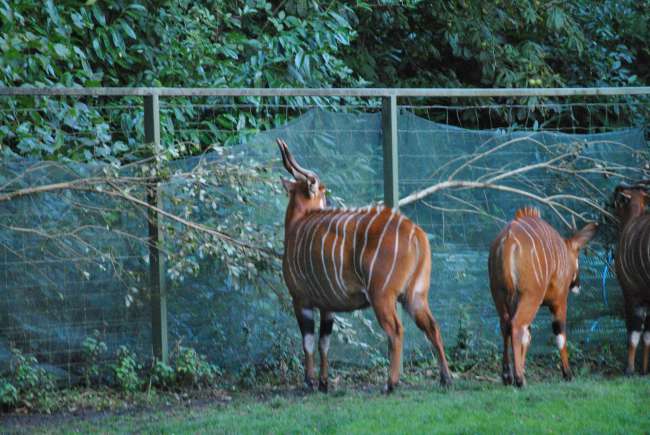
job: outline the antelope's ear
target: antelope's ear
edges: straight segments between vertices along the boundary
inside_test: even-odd
[[[567,241],[570,247],[576,251],[577,251],[584,247],[595,235],[597,231],[598,224],[594,223],[590,223],[577,232]]]
[[[293,192],[296,183],[285,178],[281,177],[281,179],[283,187],[287,194],[291,194]]]

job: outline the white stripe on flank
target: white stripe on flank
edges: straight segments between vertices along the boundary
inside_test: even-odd
[[[540,264],[540,260],[537,253],[534,240],[531,234],[525,229],[523,225],[521,225],[519,221],[515,221],[515,223],[518,223],[519,228],[527,235],[531,242],[531,260],[533,255],[537,263],[537,267],[533,266],[532,268],[537,282],[540,286],[543,283],[540,279],[538,270],[541,269]]]
[[[396,228],[395,237],[394,251],[393,258],[390,270],[386,277],[386,278],[380,292],[382,294],[389,282],[394,270],[397,256],[398,252],[399,238],[399,229],[401,224],[404,217],[403,215],[400,215]]]
[[[529,223],[522,219],[519,223],[526,226],[530,231],[529,233],[533,242],[534,251],[537,256],[538,254],[536,243],[539,244],[544,258],[544,271],[542,271],[541,263],[541,259],[538,255],[538,263],[540,276],[544,272],[542,279],[542,284],[546,283],[549,279],[548,268],[548,261],[547,256],[545,250],[540,241],[544,237],[541,237],[534,227]]]
[[[313,213],[305,218],[305,223],[300,239],[296,243],[296,251],[294,256],[294,260],[297,266],[297,269],[302,277],[302,279],[306,284],[308,278],[304,262],[307,257],[304,251],[306,248],[306,243],[309,233],[317,221],[325,215],[322,211],[321,214]]]
[[[340,291],[336,291],[336,295],[342,302],[346,302],[345,292],[340,284],[339,286],[335,254],[336,246],[339,237],[338,230],[339,225],[346,216],[348,212],[344,212],[339,215],[335,218],[336,222],[335,227],[335,237],[332,243],[331,255],[330,253],[333,268],[333,272],[335,280],[336,286],[332,286],[335,291],[337,286]],[[326,269],[325,271],[327,274],[328,272]]]
[[[509,237],[510,235],[515,243],[511,246],[509,258],[510,264],[509,263],[512,283],[514,288],[511,290],[517,290],[518,282],[518,277],[517,260],[515,254],[517,250],[521,253],[521,247],[520,243],[514,234],[510,231]]]
[[[321,286],[317,275],[316,274],[313,262],[313,243],[316,237],[316,234],[322,221],[327,217],[329,217],[331,213],[327,213],[314,225],[314,230],[313,230],[307,253],[307,257],[309,258],[310,268],[310,276],[314,285],[312,288],[317,296],[316,295],[317,299],[323,298],[325,296],[325,292]]]
[[[292,247],[290,245],[291,251],[286,253],[290,256],[289,257],[287,263],[292,275],[294,278],[294,282],[297,286],[300,280],[298,279],[300,276],[300,267],[298,261],[299,256],[298,253],[299,241],[302,235],[302,231],[304,228],[308,220],[308,217],[301,220],[296,227]],[[303,280],[305,279],[304,274],[301,278]],[[288,245],[287,249],[290,247]]]
[[[356,211],[352,214],[344,221],[342,231],[343,229],[342,240],[340,246],[339,259],[340,261],[338,278],[339,284],[342,288],[345,294],[347,294],[347,287],[343,277],[344,265],[345,265],[344,260],[345,260],[344,253],[347,231],[347,226],[350,221],[353,217],[358,216]]]
[[[358,278],[360,285],[363,282],[359,273],[356,266],[356,256],[357,232],[359,225],[360,221],[362,221],[367,215],[362,209],[362,215],[355,217],[355,221],[353,237],[352,254],[352,263],[353,269]]]
[[[637,238],[637,242],[639,246],[639,253],[637,268],[639,270],[639,274],[641,277],[641,271],[645,272],[646,278],[644,287],[650,284],[650,268],[643,266],[647,266],[644,256],[643,248],[646,246],[648,255],[650,258],[650,245],[648,244],[649,240],[650,229],[650,225],[643,225],[640,219],[639,226],[639,237]]]
[[[366,227],[364,239],[364,243],[362,249],[358,258],[359,266],[359,270],[361,270],[363,266],[363,257],[365,250],[367,246],[368,236],[369,231],[375,219],[381,215],[380,209],[375,209],[375,213],[368,223]],[[363,287],[365,287],[367,292],[368,283],[358,274],[358,276]]]
[[[326,300],[328,298],[325,296],[335,296],[339,298],[335,291],[326,266],[324,247],[325,247],[325,242],[330,232],[332,224],[341,215],[334,215],[329,221],[327,228],[321,237],[321,258],[323,269],[323,274],[324,274],[329,286],[330,293],[324,296]],[[336,241],[334,239],[333,243]]]
[[[313,279],[308,270],[308,266],[307,262],[312,257],[311,252],[307,252],[309,241],[316,229],[319,222],[323,220],[328,213],[322,211],[319,213],[314,213],[312,218],[306,227],[305,234],[303,237],[299,246],[299,252],[296,260],[299,262],[301,271],[304,276],[304,281],[305,291],[313,298],[317,300],[319,296],[312,284]]]
[[[377,246],[376,246],[373,258],[371,262],[368,274],[368,283],[367,287],[370,289],[372,282],[372,274],[374,267],[375,262],[378,256],[378,254],[381,248],[381,245],[388,227],[393,219],[395,215],[395,211],[391,209],[391,214],[389,218],[386,223],[385,223],[380,236]]]

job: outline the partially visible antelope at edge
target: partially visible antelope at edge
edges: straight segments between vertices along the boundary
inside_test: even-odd
[[[615,209],[620,221],[620,231],[618,245],[615,258],[616,274],[623,292],[628,343],[627,363],[625,373],[629,375],[634,374],[636,350],[642,336],[644,345],[642,365],[642,374],[648,374],[648,361],[650,350],[650,320],[647,316],[650,308],[650,214],[645,211],[646,207],[650,202],[650,179],[633,185],[621,184],[615,190],[614,199]]]
[[[553,317],[552,328],[561,357],[562,372],[565,379],[571,379],[567,348],[566,329],[567,302],[569,291],[579,292],[579,251],[595,234],[598,225],[590,223],[568,239],[563,239],[558,232],[541,218],[538,210],[534,208],[523,208],[516,212],[515,217],[500,233],[491,245],[488,264],[491,291],[500,319],[500,325],[503,338],[503,382],[507,385],[513,383],[513,375],[508,354],[511,348],[514,364],[514,383],[520,387],[525,385],[524,373],[526,356],[531,340],[530,326],[540,306],[545,304],[550,310]]]
[[[438,326],[429,308],[428,301],[431,267],[430,249],[427,236],[421,228],[394,209],[378,206],[370,206],[359,209],[326,208],[325,187],[314,172],[304,169],[294,159],[284,141],[277,139],[284,166],[296,181],[281,179],[289,198],[285,219],[283,275],[293,301],[294,310],[302,336],[305,359],[305,383],[310,388],[315,387],[314,352],[314,309],[320,309],[320,334],[319,338],[320,364],[319,390],[328,391],[328,364],[327,355],[334,317],[332,313],[351,311],[372,306],[378,320],[389,339],[390,365],[386,391],[391,392],[398,383],[404,330],[396,310],[396,302],[401,302],[418,326],[426,335],[438,354],[441,385],[450,385],[451,378]]]

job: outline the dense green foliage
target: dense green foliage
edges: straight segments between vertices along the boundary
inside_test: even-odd
[[[484,2],[465,0],[450,0],[434,4],[419,0],[371,2],[349,3],[336,1],[325,4],[303,0],[272,2],[263,0],[230,2],[218,1],[88,1],[84,3],[26,0],[1,2],[2,23],[0,29],[0,84],[7,86],[37,85],[92,86],[310,87],[355,86],[424,87],[483,87],[640,85],[650,83],[650,50],[645,42],[650,38],[650,9],[647,1],[573,0],[548,5],[537,0]],[[80,161],[133,155],[142,130],[140,117],[131,113],[109,114],[85,101],[23,99],[3,101],[3,108],[38,107],[48,110],[25,113],[2,113],[0,140],[18,154],[34,156],[66,156]],[[212,116],[205,127],[213,132],[211,143],[225,143],[236,132],[263,129],[285,120],[284,115],[261,116],[256,111],[237,108]],[[187,100],[180,100],[164,127],[169,133],[176,123],[193,119],[206,120]],[[200,152],[208,145],[200,136],[188,134],[183,139],[198,145],[186,152]],[[93,132],[81,140],[70,135]],[[291,99],[288,104],[305,103],[304,99]],[[139,104],[137,98],[123,103]],[[255,99],[240,102],[260,103]]]

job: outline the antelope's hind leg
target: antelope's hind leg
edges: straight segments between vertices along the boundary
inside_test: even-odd
[[[304,380],[306,388],[310,390],[314,389],[316,385],[316,380],[314,365],[314,349],[315,345],[314,332],[315,327],[314,316],[314,310],[311,308],[305,308],[298,304],[294,300],[294,312],[297,319],[302,337],[302,343],[305,356],[304,366],[305,374]]]
[[[524,292],[519,300],[515,314],[512,319],[511,328],[511,336],[514,371],[514,382],[517,387],[521,387],[525,386],[525,376],[524,378],[526,353],[531,341],[530,329],[529,328],[541,304],[541,297],[535,296],[528,292]]]
[[[633,376],[635,369],[635,362],[637,347],[643,334],[644,326],[644,321],[647,321],[646,316],[646,311],[645,307],[635,301],[626,301],[625,302],[626,325],[628,334],[628,343],[627,362],[625,370],[625,376]]]
[[[512,368],[510,362],[509,354],[511,346],[511,338],[512,330],[511,325],[509,319],[504,319],[503,316],[500,320],[500,327],[503,340],[503,347],[502,370],[502,380],[504,385],[512,385],[513,381],[513,373]]]
[[[390,362],[389,375],[385,390],[386,393],[391,393],[398,384],[400,375],[400,367],[403,339],[403,327],[397,314],[396,305],[396,298],[386,295],[373,301],[372,305],[378,320],[380,324],[388,336],[389,342],[389,350]]]
[[[648,369],[650,353],[650,320],[647,316],[645,320],[645,325],[644,332],[642,338],[644,347],[643,351],[642,368],[642,375],[648,375]]]
[[[320,358],[320,364],[319,383],[318,387],[319,391],[326,393],[328,392],[328,353],[330,342],[330,337],[332,332],[334,320],[334,313],[322,310],[320,312],[319,348]]]
[[[556,338],[556,343],[560,353],[562,372],[564,379],[568,381],[572,379],[573,376],[570,368],[568,355],[566,333],[566,302],[562,305],[551,305],[549,308],[553,316],[552,327],[553,332]]]
[[[440,385],[446,388],[452,384],[452,380],[447,361],[444,349],[443,341],[440,333],[440,329],[436,321],[431,312],[427,302],[423,300],[419,300],[410,307],[406,307],[408,311],[411,315],[419,329],[424,332],[437,354],[440,374]],[[420,297],[416,295],[415,298]]]

